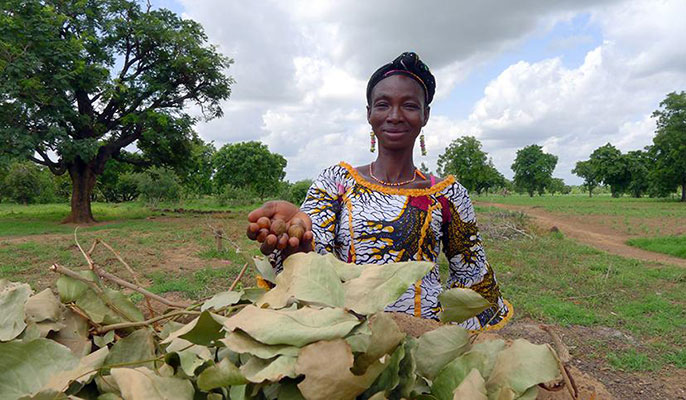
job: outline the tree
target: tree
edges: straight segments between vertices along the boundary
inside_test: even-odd
[[[597,173],[590,160],[576,162],[575,168],[571,172],[580,177],[584,179],[583,187],[585,187],[589,194],[589,197],[592,197],[592,193],[594,188],[598,186],[599,180]]]
[[[285,176],[286,159],[279,154],[270,152],[267,146],[259,142],[251,141],[225,145],[216,152],[213,163],[216,171],[214,178],[216,184],[220,189],[227,185],[231,185],[240,188],[250,188],[263,199],[267,193],[276,193],[279,184]]]
[[[563,179],[559,178],[551,178],[550,182],[547,188],[551,195],[554,195],[555,193],[559,193],[563,194],[565,190],[565,185]]]
[[[216,150],[213,143],[206,143],[198,138],[191,142],[190,154],[186,162],[180,165],[182,167],[177,169],[181,176],[182,183],[189,192],[197,196],[213,194],[213,188],[212,177],[214,173],[213,160]]]
[[[16,162],[11,164],[2,183],[4,187],[3,194],[13,201],[18,203],[27,204],[35,202],[41,194],[42,185],[40,183],[40,171],[39,167],[32,163],[28,162]]]
[[[655,163],[651,176],[663,187],[681,187],[681,201],[686,203],[686,91],[681,93],[671,92],[660,104],[660,108],[651,115],[657,118],[657,126],[656,135],[653,139],[652,154]]]
[[[183,110],[187,102],[198,105],[207,119],[222,116],[219,102],[229,97],[232,79],[223,74],[232,61],[221,55],[209,44],[201,26],[192,20],[182,19],[171,11],[144,9],[134,0],[79,1],[75,0],[5,0],[0,16],[0,142],[0,152],[12,151],[48,168],[56,175],[68,173],[72,181],[71,212],[64,222],[92,222],[91,196],[98,175],[102,174],[108,161],[114,159],[125,162],[149,163],[156,158],[145,154],[186,142],[195,137],[191,127],[196,120]],[[132,157],[124,148],[135,144],[145,157]]]
[[[532,197],[536,190],[541,196],[550,183],[552,175],[558,160],[557,156],[543,152],[542,147],[538,145],[530,145],[517,151],[516,157],[511,167],[515,174],[513,179],[515,187],[526,191]]]
[[[631,180],[631,176],[625,159],[620,150],[615,147],[612,144],[609,143],[596,149],[590,156],[590,162],[595,171],[598,178],[603,184],[610,186],[612,197],[618,197],[628,189]]]
[[[468,191],[480,194],[484,191],[494,187],[502,187],[505,183],[505,179],[494,166],[487,154],[481,149],[482,145],[475,137],[465,136],[455,140],[448,146],[443,154],[439,156],[437,165],[439,174],[444,175],[453,174],[457,179]]]
[[[623,156],[626,167],[630,177],[627,189],[632,195],[633,197],[640,198],[644,193],[648,191],[650,186],[649,175],[650,167],[651,165],[650,158],[647,152],[640,150],[630,151]]]

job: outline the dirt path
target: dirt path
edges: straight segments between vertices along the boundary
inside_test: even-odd
[[[532,217],[539,226],[546,230],[556,227],[565,235],[578,241],[613,254],[646,261],[662,263],[686,267],[686,259],[678,258],[664,254],[647,251],[625,244],[629,236],[619,233],[604,225],[596,223],[589,219],[583,223],[563,215],[557,215],[546,211],[539,207],[531,206],[523,206],[495,203],[478,202],[483,206],[490,206],[513,211],[521,211]]]

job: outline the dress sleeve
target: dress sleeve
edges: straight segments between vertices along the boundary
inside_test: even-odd
[[[473,206],[465,188],[456,183],[449,188],[444,203],[444,210],[443,233],[443,248],[449,263],[449,269],[448,288],[468,288],[474,290],[494,305],[476,316],[460,324],[464,327],[471,330],[490,329],[497,329],[503,326],[513,313],[512,306],[502,298],[497,280],[493,270],[487,261],[477,225]]]
[[[342,167],[334,166],[326,169],[316,178],[308,190],[306,197],[300,209],[309,215],[312,221],[313,243],[314,251],[320,254],[333,253],[335,245],[335,241],[342,201],[341,196],[344,191],[343,184]],[[277,273],[281,273],[283,259],[279,250],[275,250],[270,257],[273,266]]]

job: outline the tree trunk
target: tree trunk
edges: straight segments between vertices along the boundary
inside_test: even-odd
[[[683,180],[682,181],[682,191],[681,200],[682,202],[686,202],[686,179],[685,179]]]
[[[68,170],[71,178],[72,184],[71,211],[70,215],[61,222],[66,223],[84,223],[86,224],[95,222],[91,209],[91,197],[96,181],[97,176],[87,163],[78,159],[74,163],[68,166]]]

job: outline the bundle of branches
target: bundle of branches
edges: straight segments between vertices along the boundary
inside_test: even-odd
[[[256,261],[259,270],[276,285],[268,292],[254,288],[224,291],[201,303],[185,308],[177,308],[147,321],[127,296],[104,285],[100,275],[92,270],[77,272],[56,268],[63,274],[56,283],[59,299],[48,289],[32,296],[28,284],[0,281],[0,399],[330,399],[535,399],[539,383],[562,381],[564,373],[556,354],[549,345],[535,345],[521,339],[508,343],[498,339],[473,345],[468,331],[449,323],[415,338],[403,334],[385,308],[433,267],[432,263],[418,262],[361,266],[343,263],[332,257],[312,253],[293,255],[286,260],[282,274],[274,278],[269,263]],[[451,289],[440,294],[443,323],[462,322],[492,305],[470,289]],[[180,315],[195,315],[193,320],[185,324],[173,320]]]
[[[531,239],[532,235],[527,232],[528,216],[522,212],[514,211],[498,211],[489,214],[489,220],[485,223],[481,224],[481,233],[493,240],[508,240],[524,238],[525,237]]]

